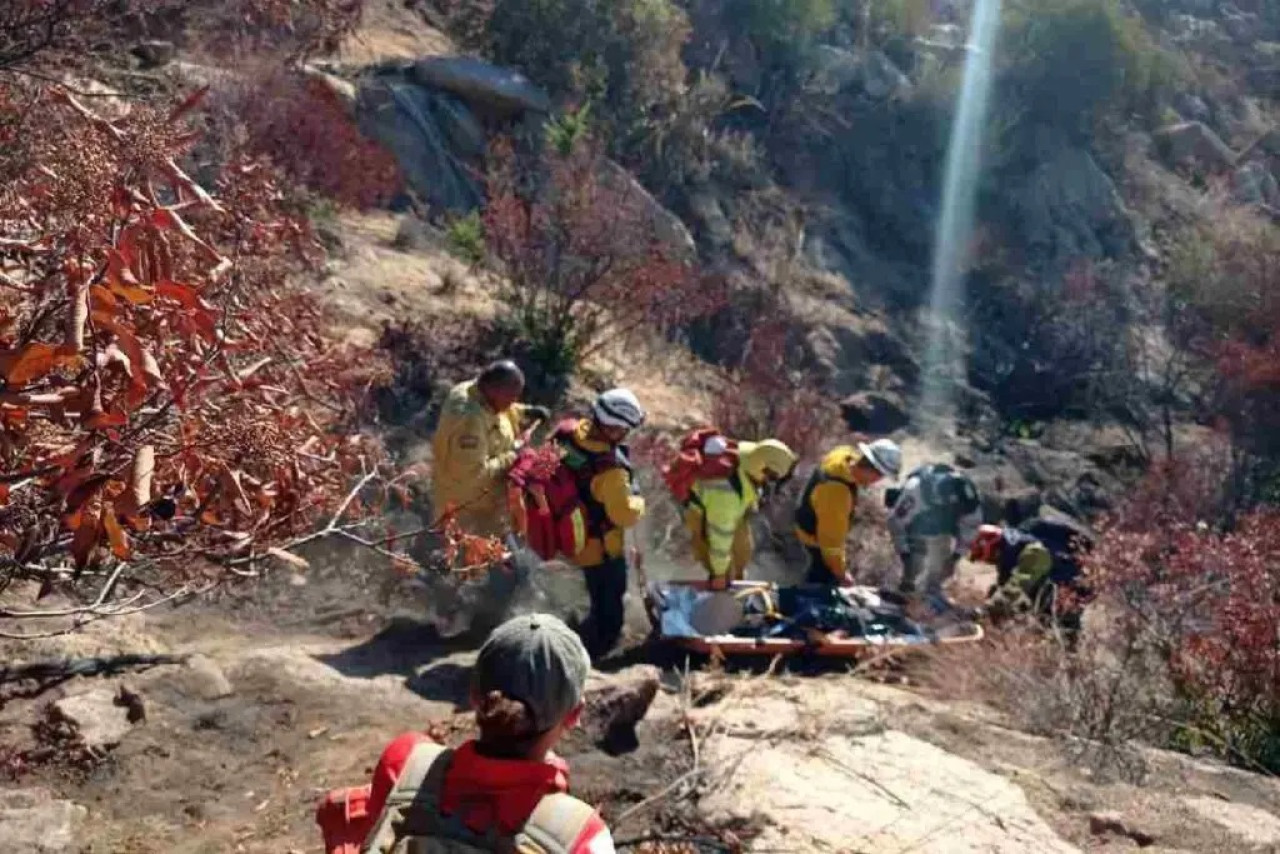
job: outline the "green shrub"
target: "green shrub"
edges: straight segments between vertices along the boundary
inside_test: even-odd
[[[545,135],[548,145],[563,157],[572,153],[579,141],[586,137],[590,129],[590,103],[580,109],[567,111],[549,120],[545,129]]]
[[[1028,120],[1069,129],[1080,129],[1109,113],[1140,112],[1154,116],[1185,73],[1179,59],[1156,44],[1141,19],[1122,12],[1118,0],[1023,0],[1010,6],[1005,16],[1002,49],[1007,62],[1005,81],[1007,91]]]
[[[912,37],[923,35],[932,21],[932,0],[869,0],[870,4],[869,15],[872,31],[882,35],[892,35]]]
[[[473,267],[483,262],[486,252],[486,246],[483,221],[478,210],[467,215],[455,218],[449,223],[446,236],[450,251]]]
[[[740,21],[748,34],[763,51],[793,51],[810,43],[815,37],[832,28],[837,20],[836,0],[733,0],[729,5],[730,19]]]
[[[498,63],[516,66],[558,96],[600,104],[603,115],[623,136],[632,132],[652,111],[662,109],[681,93],[687,72],[680,54],[691,29],[686,14],[669,0],[498,0],[480,32],[481,49]]]

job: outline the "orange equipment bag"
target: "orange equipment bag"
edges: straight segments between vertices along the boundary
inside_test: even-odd
[[[739,456],[737,442],[726,437],[715,427],[697,429],[683,440],[677,458],[663,470],[663,477],[673,495],[682,504],[688,500],[695,481],[729,478],[737,468]],[[728,449],[724,454],[706,455],[703,450],[708,440],[716,437],[723,439]]]
[[[377,817],[369,814],[368,807],[371,791],[371,785],[330,790],[316,808],[315,821],[321,828],[326,854],[358,854]]]

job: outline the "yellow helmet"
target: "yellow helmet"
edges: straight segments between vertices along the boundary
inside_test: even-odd
[[[757,483],[763,483],[771,479],[784,479],[792,472],[798,460],[797,455],[784,443],[775,439],[767,439],[759,442],[740,442],[738,446],[740,463],[743,470],[751,480]]]

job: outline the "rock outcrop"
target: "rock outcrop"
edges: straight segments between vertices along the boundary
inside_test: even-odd
[[[54,798],[49,791],[39,788],[28,788],[0,792],[0,837],[6,851],[20,852],[27,854],[65,854],[76,849],[76,831],[87,815],[87,809],[70,801]]]

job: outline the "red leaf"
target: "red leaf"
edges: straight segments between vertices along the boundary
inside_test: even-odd
[[[173,122],[185,115],[187,113],[199,106],[209,91],[209,86],[205,85],[194,92],[177,105],[170,113],[168,117],[168,121]]]
[[[103,280],[114,289],[117,285],[138,285],[138,280],[131,268],[131,260],[120,250],[112,248],[107,250],[107,270]]]
[[[77,568],[82,569],[86,567],[99,538],[100,528],[100,520],[97,514],[91,513],[82,518],[79,526],[76,530],[71,545],[71,552]]]
[[[166,208],[158,208],[151,213],[149,220],[149,224],[160,231],[173,229],[177,223],[176,215]]]
[[[128,419],[126,414],[117,409],[110,412],[100,412],[91,414],[82,422],[85,428],[91,430],[102,430],[111,427],[127,426]]]
[[[114,512],[109,508],[104,508],[101,516],[113,554],[120,560],[127,560],[131,553],[127,538]]]
[[[156,283],[156,293],[160,296],[175,300],[188,309],[195,310],[203,307],[198,293],[195,289],[188,285],[166,280]]]
[[[108,479],[108,475],[98,474],[89,477],[75,486],[67,496],[66,501],[67,513],[72,516],[104,486]]]
[[[57,352],[54,346],[40,342],[33,342],[22,350],[6,374],[6,380],[11,385],[21,385],[45,375],[54,368],[57,360]]]
[[[90,296],[93,310],[95,313],[102,312],[114,312],[118,307],[118,302],[114,294],[107,288],[101,285],[93,285],[90,290]]]

